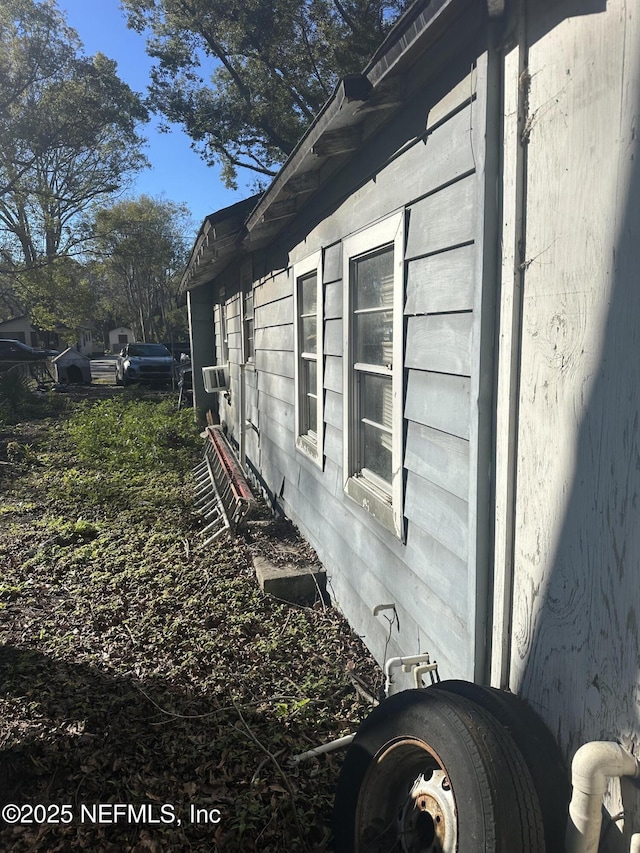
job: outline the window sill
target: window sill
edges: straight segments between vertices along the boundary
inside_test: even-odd
[[[312,441],[304,435],[296,437],[296,446],[297,450],[309,458],[313,462],[320,467],[322,467],[320,455],[319,455],[317,443]]]
[[[394,521],[394,514],[390,496],[386,496],[362,477],[351,477],[345,485],[344,491],[349,497],[365,510],[383,526],[397,537],[401,538]]]

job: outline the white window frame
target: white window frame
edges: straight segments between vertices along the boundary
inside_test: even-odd
[[[383,525],[402,540],[404,536],[403,509],[403,409],[404,289],[405,213],[400,211],[343,240],[343,486],[346,494],[369,512]],[[354,355],[353,304],[351,275],[353,263],[361,257],[393,246],[393,320],[392,366],[384,375],[390,375],[392,383],[392,477],[390,487],[372,472],[365,473],[357,469],[356,446],[358,431],[358,391]]]
[[[255,318],[254,295],[253,287],[240,293],[242,355],[243,363],[248,364],[253,364],[255,360]],[[251,316],[247,314],[246,303],[249,296],[251,299]],[[249,348],[249,339],[253,343]],[[251,329],[251,335],[249,335],[249,329]]]
[[[324,352],[323,341],[324,315],[322,269],[322,252],[316,252],[294,265],[293,270],[294,318],[294,350],[295,366],[294,370],[295,386],[295,434],[296,448],[307,456],[320,467],[323,468],[324,428],[324,407],[323,378]],[[314,273],[316,274],[316,373],[317,377],[316,390],[316,403],[317,431],[315,435],[309,432],[303,433],[301,428],[302,412],[302,394],[306,393],[303,385],[300,366],[303,359],[310,360],[311,356],[300,351],[300,307],[299,282]]]
[[[220,364],[227,364],[229,360],[228,329],[228,322],[227,318],[228,308],[226,301],[222,300],[218,305],[219,313],[220,347]]]

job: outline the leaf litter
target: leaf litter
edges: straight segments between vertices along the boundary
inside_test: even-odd
[[[0,848],[13,851],[220,851],[226,853],[321,851],[329,849],[333,791],[343,754],[334,752],[295,766],[290,757],[355,730],[371,708],[353,688],[353,674],[375,694],[380,688],[380,671],[340,615],[320,601],[307,607],[289,605],[264,595],[257,585],[250,556],[260,548],[276,560],[283,549],[287,560],[312,561],[316,556],[288,522],[261,520],[245,538],[218,540],[205,550],[197,547],[198,522],[192,507],[192,467],[201,452],[201,441],[189,416],[163,395],[115,389],[113,399],[101,388],[94,399],[85,389],[81,402],[66,397],[63,411],[4,427],[0,438],[0,670],[0,802],[48,807],[70,805],[71,822],[0,824]],[[115,819],[114,804],[146,805],[144,815]],[[106,822],[90,819],[96,804],[107,804]]]

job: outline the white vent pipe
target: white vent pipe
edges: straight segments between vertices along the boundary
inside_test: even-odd
[[[602,819],[602,801],[609,777],[640,776],[640,766],[636,758],[619,744],[612,742],[592,742],[583,745],[576,753],[572,762],[572,775],[573,793],[569,808],[569,817],[566,836],[566,853],[597,853],[599,843]]]

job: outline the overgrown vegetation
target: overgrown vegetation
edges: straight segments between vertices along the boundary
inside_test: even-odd
[[[71,823],[10,826],[0,821],[0,848],[15,851],[262,851],[318,851],[327,849],[332,793],[341,756],[331,754],[296,767],[290,757],[353,730],[369,709],[353,690],[351,675],[355,669],[371,683],[378,675],[359,642],[332,609],[289,606],[262,595],[254,579],[247,542],[226,540],[205,549],[198,548],[198,522],[192,511],[191,468],[202,443],[190,419],[161,396],[120,394],[119,398],[72,408],[55,419],[21,423],[0,433],[0,565],[0,803],[71,805]],[[98,803],[147,804],[152,821],[107,823],[80,822],[81,806]],[[175,814],[176,820],[163,824],[159,815]],[[200,822],[194,822],[190,806],[200,810]],[[161,812],[162,804],[171,804],[173,812]],[[218,822],[204,823],[205,813]]]

